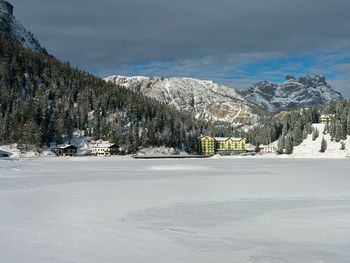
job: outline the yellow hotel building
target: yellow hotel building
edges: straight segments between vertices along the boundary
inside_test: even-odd
[[[199,154],[207,156],[212,156],[216,154],[225,155],[236,155],[245,152],[245,147],[246,141],[244,138],[224,137],[222,137],[202,136],[198,138],[198,150]]]

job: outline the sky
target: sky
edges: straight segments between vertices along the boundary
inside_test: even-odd
[[[111,75],[137,75],[171,77],[180,76],[212,80],[239,88],[247,88],[257,81],[266,80],[273,82],[282,82],[288,73],[297,77],[303,75],[323,75],[332,86],[343,93],[344,97],[350,98],[350,2],[346,0],[175,0],[63,0],[59,1],[35,0],[9,0],[15,7],[15,15],[39,40],[42,45],[53,55],[91,73],[104,77]]]

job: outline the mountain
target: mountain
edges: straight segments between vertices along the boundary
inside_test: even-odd
[[[5,38],[0,37],[0,146],[15,143],[26,149],[34,146],[40,149],[53,143],[60,144],[74,139],[74,134],[78,132],[95,140],[102,140],[116,143],[129,153],[137,151],[140,147],[159,146],[171,147],[192,152],[196,149],[197,138],[202,134],[207,134],[228,136],[233,130],[229,127],[217,127],[211,123],[196,119],[193,115],[183,111],[179,111],[156,100],[129,89],[118,87],[86,72],[73,68],[67,63],[60,62],[52,56],[38,52],[34,52],[21,46],[18,42]]]
[[[320,76],[310,77],[311,76],[300,77],[298,80],[292,76],[287,76],[285,80],[282,84],[276,84],[265,81],[261,81],[246,90],[240,91],[239,92],[245,99],[262,107],[272,112],[278,112],[284,110],[301,107],[316,106],[323,106],[332,101],[335,101],[343,99],[342,95],[331,87],[326,81],[324,77]]]
[[[13,6],[9,3],[5,1],[0,0],[0,37],[6,37],[18,42],[24,47],[36,51],[46,53],[45,49],[41,47],[39,43],[29,31],[13,16]]]
[[[262,113],[261,109],[255,105],[249,102],[236,92],[233,88],[223,85],[217,84],[211,81],[201,80],[189,78],[171,78],[167,79],[163,78],[135,77],[112,76],[105,79],[108,82],[112,82],[120,86],[139,92],[166,104],[173,106],[178,109],[195,114],[196,118],[201,120],[225,122],[229,123],[234,126],[241,126],[250,127],[256,125]]]

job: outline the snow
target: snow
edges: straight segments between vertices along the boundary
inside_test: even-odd
[[[7,154],[9,157],[14,158],[33,158],[41,156],[43,157],[54,156],[54,154],[51,150],[47,149],[42,149],[39,151],[34,147],[29,147],[29,149],[25,151],[22,151],[19,149],[17,144],[10,144],[8,145],[0,145],[0,151],[1,151]]]
[[[350,155],[350,137],[348,136],[347,140],[344,141],[346,145],[346,149],[341,151],[341,143],[339,142],[331,141],[331,136],[328,134],[323,134],[325,126],[324,124],[313,124],[313,127],[319,131],[319,136],[314,142],[312,139],[312,134],[308,135],[307,139],[305,139],[301,145],[295,147],[292,155],[293,157],[306,158],[344,158]],[[320,151],[322,138],[324,138],[327,142],[327,149],[325,153],[318,152]]]
[[[0,145],[0,150],[8,154],[12,158],[31,158],[55,156],[55,155],[48,146],[40,149],[34,146],[28,146],[27,149],[19,149],[18,144],[10,144],[8,145]],[[66,147],[70,145],[75,145],[78,149],[78,155],[83,155],[91,148],[90,141],[90,137],[85,136],[85,132],[80,130],[74,130],[73,134],[73,138],[70,140],[67,139],[64,143],[64,145],[51,144],[51,148],[60,147]]]
[[[84,158],[44,158],[33,160],[0,160],[0,257],[2,262],[31,263],[43,262],[58,263],[132,262],[203,263],[209,262],[308,263],[328,262],[347,263],[350,256],[350,199],[349,178],[350,159],[214,159],[182,160],[135,160],[127,157],[106,159]]]
[[[120,86],[138,91],[140,91],[147,96],[168,104],[178,109],[193,113],[199,119],[219,121],[231,123],[234,126],[244,126],[248,128],[255,126],[259,118],[257,110],[257,106],[250,103],[237,93],[235,89],[227,86],[218,84],[208,80],[201,80],[183,77],[167,78],[152,77],[152,78],[136,76],[136,77],[112,76],[105,78],[105,81],[115,83]]]
[[[140,156],[157,156],[168,155],[166,156],[173,155],[188,155],[188,153],[184,151],[170,147],[161,146],[159,147],[152,147],[144,148],[138,151],[137,155]]]
[[[350,158],[350,136],[347,137],[347,140],[343,140],[339,142],[332,141],[330,134],[322,134],[325,128],[325,124],[312,124],[313,128],[319,130],[319,136],[314,142],[312,139],[312,134],[309,134],[305,140],[298,146],[295,146],[292,155],[285,155],[269,154],[257,155],[256,158],[305,158],[303,159],[316,158],[320,159],[324,158],[326,159],[343,158]],[[326,139],[327,145],[327,150],[323,153],[320,152],[322,138]],[[271,147],[278,148],[278,141],[275,141],[268,145]],[[341,142],[345,142],[345,150],[341,150]],[[255,146],[250,146],[251,150]]]
[[[257,83],[252,87],[247,90],[240,91],[241,93],[247,100],[256,104],[273,112],[278,112],[282,110],[303,106],[322,106],[331,101],[334,101],[342,99],[342,95],[336,91],[329,85],[327,83],[324,77],[320,76],[311,77],[307,76],[305,77],[300,77],[298,81],[294,77],[285,81],[280,84],[276,84],[265,81],[261,81]]]

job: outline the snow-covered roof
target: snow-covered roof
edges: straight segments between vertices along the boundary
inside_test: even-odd
[[[221,141],[220,142],[226,141],[230,139],[234,140],[235,141],[240,141],[244,138],[229,137],[215,137],[216,142],[217,141]]]
[[[272,143],[268,145],[262,145],[264,144],[259,145],[259,148],[275,148],[278,146],[276,144]]]
[[[103,144],[99,144],[93,145],[93,148],[110,148],[114,146],[118,146],[116,144],[112,143],[101,143]]]
[[[66,149],[72,147],[77,148],[77,147],[71,144],[66,144],[64,145],[57,145],[57,148],[60,149]]]

